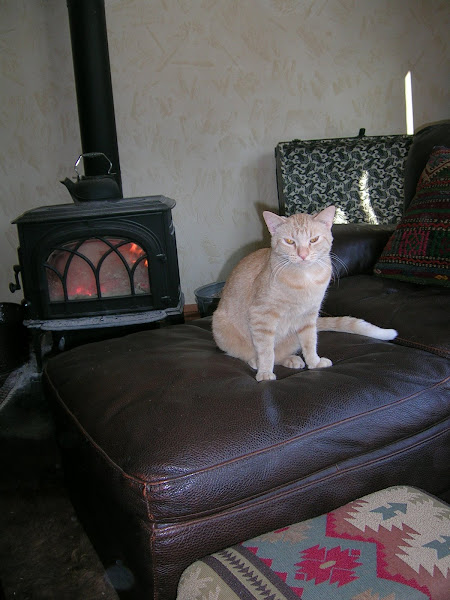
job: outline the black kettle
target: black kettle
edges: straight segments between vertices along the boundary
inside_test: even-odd
[[[74,166],[74,169],[77,175],[74,182],[68,178],[60,182],[67,188],[75,203],[80,203],[88,201],[95,201],[122,198],[123,196],[118,183],[114,177],[115,173],[111,173],[112,164],[106,155],[100,152],[82,153],[78,158]],[[108,172],[103,175],[88,176],[86,175],[80,176],[78,169],[81,159],[90,158],[98,158],[103,156],[109,164]]]

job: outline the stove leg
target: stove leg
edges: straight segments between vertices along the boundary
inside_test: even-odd
[[[42,344],[42,340],[44,335],[42,331],[38,329],[39,330],[33,330],[32,335],[32,343],[33,349],[36,359],[37,370],[39,374],[42,372],[43,364]]]
[[[54,338],[53,333],[39,329],[34,329],[32,332],[32,336],[31,341],[33,350],[36,360],[36,364],[38,373],[42,373],[44,363],[44,359],[48,354],[52,355],[55,351],[56,346]],[[51,336],[51,340],[45,339]]]

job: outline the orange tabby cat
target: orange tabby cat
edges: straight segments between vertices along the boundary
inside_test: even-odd
[[[330,330],[361,334],[384,340],[393,339],[398,333],[392,329],[383,329],[359,319],[351,317],[318,317],[320,307],[330,280],[332,270],[330,252],[332,241],[331,229],[335,212],[335,206],[330,206],[316,215],[296,214],[288,218],[265,211],[263,216],[272,237],[271,248],[260,249],[241,260],[230,275],[222,292],[221,299],[212,319],[213,334],[218,347],[230,355],[248,362],[251,367],[257,370],[256,377],[257,381],[277,379],[272,369],[276,363],[292,368],[302,368],[306,365],[310,368],[324,368],[332,365],[331,360],[317,355],[317,331]],[[296,354],[301,350],[304,360]]]

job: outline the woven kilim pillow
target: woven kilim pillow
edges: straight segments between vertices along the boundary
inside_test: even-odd
[[[184,571],[179,583],[177,600],[444,600],[448,600],[450,587],[450,507],[419,489],[403,486],[398,486],[375,492],[324,515],[270,532],[215,553],[195,562]]]
[[[450,287],[450,148],[442,147],[435,147],[419,180],[415,196],[388,242],[374,268],[375,275],[424,284],[431,283]]]

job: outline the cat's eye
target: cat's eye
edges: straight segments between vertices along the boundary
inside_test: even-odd
[[[290,245],[294,245],[295,243],[295,241],[290,238],[285,238],[285,242]]]
[[[317,237],[314,237],[310,239],[310,243],[315,243],[319,240],[319,236],[315,236]]]

